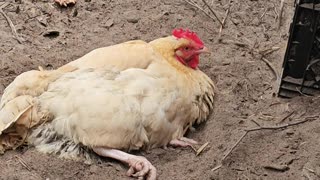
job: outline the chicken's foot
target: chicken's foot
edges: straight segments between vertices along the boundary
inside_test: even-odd
[[[185,137],[181,137],[183,138],[175,139],[170,141],[169,144],[173,146],[183,147],[187,147],[188,146],[192,147],[192,145],[198,144],[198,142],[192,139],[190,139]]]
[[[156,179],[156,169],[145,157],[132,155],[119,150],[100,147],[96,147],[92,150],[96,153],[101,156],[112,158],[120,161],[129,165],[129,170],[127,171],[127,175],[130,176],[136,177],[140,179],[154,180]]]

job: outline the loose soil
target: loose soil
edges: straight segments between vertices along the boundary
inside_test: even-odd
[[[291,99],[277,98],[278,83],[273,73],[257,52],[274,47],[281,48],[264,57],[274,66],[276,71],[280,74],[288,37],[289,26],[293,15],[293,0],[285,1],[281,27],[278,31],[280,0],[232,0],[230,12],[221,36],[222,41],[218,41],[220,24],[182,0],[159,1],[135,0],[114,1],[110,0],[79,0],[74,6],[66,8],[59,7],[50,0],[5,0],[11,4],[2,9],[12,21],[22,41],[21,45],[14,37],[9,26],[4,17],[0,15],[0,95],[4,89],[20,73],[42,66],[48,69],[55,68],[82,56],[93,49],[135,39],[149,41],[155,38],[170,35],[173,28],[179,27],[188,28],[196,31],[213,53],[202,57],[200,68],[214,80],[217,90],[214,113],[207,123],[196,128],[195,132],[188,133],[188,137],[201,141],[202,143],[209,142],[209,146],[198,156],[189,148],[154,149],[149,152],[140,153],[148,158],[158,170],[159,179],[213,179],[217,180],[250,179],[320,179],[320,156],[319,149],[320,129],[319,120],[309,121],[301,125],[275,130],[264,130],[248,133],[223,162],[221,168],[214,171],[210,171],[220,164],[223,157],[243,134],[245,129],[261,126],[271,126],[299,121],[309,117],[319,115],[320,99],[316,97],[307,97],[303,96]],[[10,180],[57,179],[131,179],[125,176],[126,167],[115,161],[110,160],[89,165],[71,160],[60,159],[55,156],[40,153],[31,147],[24,147],[0,156],[0,179]],[[229,0],[214,0],[208,1],[221,20],[225,15]]]

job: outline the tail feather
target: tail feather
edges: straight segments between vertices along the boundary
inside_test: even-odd
[[[83,161],[86,163],[90,164],[94,162],[100,162],[101,158],[97,155],[89,148],[85,146],[80,143],[76,143],[72,140],[64,136],[57,133],[53,127],[51,123],[45,123],[35,128],[32,132],[27,141],[34,146],[35,146],[38,151],[49,154],[54,154],[59,156],[60,158],[77,160],[79,161]]]
[[[6,150],[10,149],[14,149],[24,143],[26,139],[31,128],[40,124],[47,120],[53,119],[49,114],[50,113],[41,112],[38,106],[33,97],[26,95],[22,95],[24,96],[19,96],[8,102],[0,111],[0,152],[4,152]]]

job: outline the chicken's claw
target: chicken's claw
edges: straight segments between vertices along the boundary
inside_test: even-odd
[[[136,177],[140,179],[143,179],[145,176],[147,180],[155,180],[156,178],[156,169],[146,158],[139,156],[135,156],[131,155],[133,156],[128,160],[128,163],[130,167],[128,171],[127,170],[127,175],[130,176]]]
[[[102,147],[94,147],[93,150],[96,153],[101,156],[112,158],[113,158],[129,165],[129,170],[127,171],[127,175],[130,176],[137,177],[138,179],[155,180],[156,180],[156,169],[145,157],[132,155],[122,151],[115,149],[110,149]]]
[[[76,0],[53,0],[61,6],[63,6],[67,7],[69,3],[70,4],[75,4],[76,2]]]
[[[175,139],[170,141],[169,144],[173,146],[183,147],[187,147],[188,146],[192,147],[192,145],[194,145],[198,144],[198,142],[192,139],[187,138],[185,137],[181,137],[183,138]]]

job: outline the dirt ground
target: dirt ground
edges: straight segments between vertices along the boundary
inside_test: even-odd
[[[212,171],[245,132],[245,129],[261,126],[275,126],[319,116],[320,99],[316,97],[299,97],[291,99],[281,99],[276,96],[278,85],[274,74],[257,52],[276,47],[281,48],[266,55],[265,58],[274,66],[276,71],[280,74],[288,36],[288,30],[293,14],[293,0],[285,1],[281,28],[278,28],[280,0],[230,0],[213,0],[208,2],[222,20],[230,4],[230,12],[221,36],[222,41],[218,42],[220,24],[182,0],[159,1],[135,0],[114,1],[110,0],[79,0],[74,7],[60,8],[50,0],[4,0],[10,4],[2,9],[12,21],[18,33],[21,43],[13,35],[5,18],[0,14],[0,95],[5,87],[20,73],[42,66],[48,68],[56,68],[83,55],[96,48],[135,39],[150,41],[155,38],[170,35],[173,28],[180,27],[195,30],[214,54],[202,56],[200,68],[213,79],[217,87],[217,95],[214,113],[207,123],[197,128],[196,132],[189,133],[188,136],[204,143],[209,142],[209,146],[200,156],[195,156],[193,150],[186,148],[168,149],[155,149],[148,153],[142,152],[157,168],[159,179],[213,179],[217,180],[250,179],[320,179],[320,154],[319,150],[320,128],[318,119],[295,126],[276,130],[262,130],[248,133],[223,161],[221,168]],[[24,148],[8,152],[0,157],[0,179],[19,179],[23,180],[42,179],[131,179],[125,176],[126,167],[117,162],[109,160],[103,163],[90,165],[39,153],[32,148]]]

